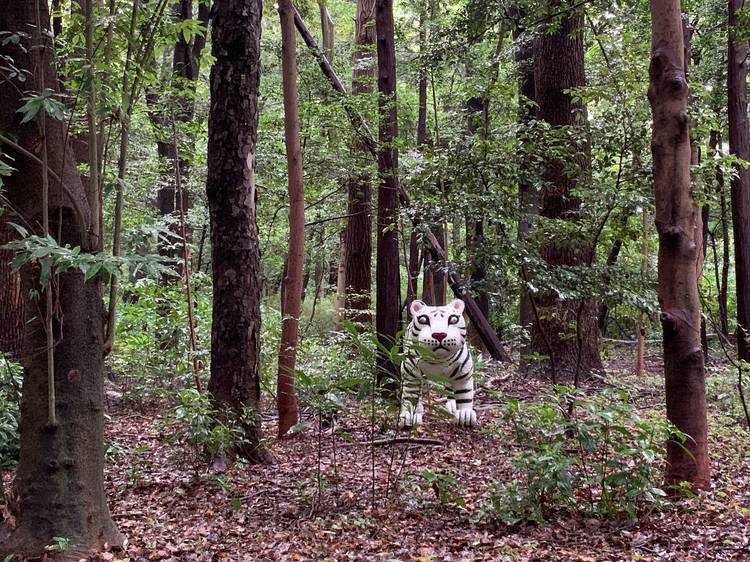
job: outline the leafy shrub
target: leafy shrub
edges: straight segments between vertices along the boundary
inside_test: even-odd
[[[215,408],[207,393],[200,393],[193,389],[183,389],[176,393],[178,404],[169,420],[174,429],[169,440],[181,446],[186,460],[196,468],[206,461],[210,461],[229,454],[231,450],[243,443],[245,439],[241,421],[229,411],[220,411]]]
[[[15,465],[18,458],[19,446],[19,430],[22,370],[20,365],[12,361],[0,351],[0,472]]]
[[[511,525],[524,521],[543,522],[553,508],[584,511],[588,516],[613,517],[626,514],[632,518],[644,506],[660,507],[666,494],[659,487],[664,446],[669,438],[683,443],[686,437],[663,417],[641,418],[631,403],[627,392],[609,389],[590,396],[581,391],[566,387],[556,387],[554,393],[545,402],[524,404],[512,399],[505,408],[504,419],[511,424],[518,451],[510,462],[521,476],[510,481],[492,484],[486,493],[483,514],[487,521]]]
[[[418,475],[424,482],[434,493],[436,498],[441,506],[456,506],[464,509],[466,505],[465,499],[457,493],[458,480],[454,477],[447,474],[443,474],[435,473],[429,470],[423,470]]]
[[[122,388],[130,399],[161,396],[165,391],[176,390],[192,384],[192,356],[188,321],[187,302],[181,282],[164,285],[150,279],[141,279],[123,287],[124,297],[118,309],[118,330],[114,349],[108,363],[116,373],[125,375]],[[206,365],[209,357],[211,310],[211,281],[208,275],[194,273],[192,277],[198,345],[197,357]]]

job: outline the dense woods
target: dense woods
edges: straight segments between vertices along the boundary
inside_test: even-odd
[[[278,0],[0,0],[0,556],[4,560],[741,560],[750,557],[747,373],[750,356],[750,138],[747,97],[748,11],[742,0],[534,0]]]

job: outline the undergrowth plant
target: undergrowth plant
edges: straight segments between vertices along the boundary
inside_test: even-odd
[[[178,445],[183,455],[183,461],[192,466],[197,475],[199,468],[216,459],[228,456],[232,450],[244,443],[245,435],[241,420],[230,411],[220,411],[213,405],[209,395],[187,387],[176,393],[178,403],[167,422],[171,429],[168,439],[173,445]]]
[[[113,352],[108,360],[113,371],[122,375],[122,385],[128,399],[136,401],[162,397],[167,393],[178,390],[193,384],[192,362],[187,303],[183,286],[179,281],[167,284],[148,278],[144,278],[123,286],[124,297],[118,311],[118,334]],[[204,366],[203,373],[207,375],[210,343],[211,299],[211,281],[209,275],[194,272],[192,279],[194,290],[196,324],[198,340],[197,355]]]
[[[0,352],[0,473],[15,466],[18,459],[19,447],[19,432],[22,368],[19,364],[13,361],[6,355]]]
[[[661,416],[641,417],[630,400],[629,394],[624,390],[605,389],[593,395],[569,387],[557,386],[544,402],[526,403],[511,399],[504,408],[503,417],[510,425],[517,449],[510,462],[519,475],[509,481],[493,483],[486,492],[482,515],[490,523],[512,525],[525,521],[542,523],[553,510],[577,511],[592,517],[636,516],[640,509],[662,507],[666,494],[659,486],[662,476],[664,443],[671,439],[683,444],[687,437]]]

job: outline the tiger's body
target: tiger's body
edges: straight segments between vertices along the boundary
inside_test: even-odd
[[[449,392],[446,408],[454,417],[454,422],[463,426],[472,426],[476,424],[476,413],[473,408],[474,395],[473,362],[466,340],[466,327],[463,315],[464,303],[459,298],[444,306],[432,307],[419,300],[414,300],[409,308],[412,318],[405,335],[405,347],[416,345],[426,350],[425,354],[410,357],[401,363],[402,385],[401,407],[399,418],[399,427],[421,426],[424,409],[421,398],[421,394],[425,376],[436,375],[447,378],[446,386]]]

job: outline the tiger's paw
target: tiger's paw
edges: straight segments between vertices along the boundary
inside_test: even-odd
[[[475,410],[471,409],[460,409],[455,412],[454,417],[454,423],[460,426],[468,427],[472,427],[476,425],[477,419]]]
[[[455,399],[448,399],[445,404],[445,408],[449,414],[453,415],[455,417],[457,410],[456,403]]]
[[[422,426],[422,420],[423,414],[418,411],[410,411],[405,409],[400,412],[399,418],[398,425],[399,429],[414,427]]]

